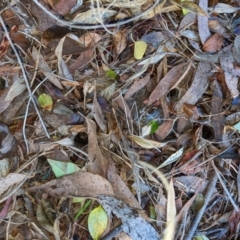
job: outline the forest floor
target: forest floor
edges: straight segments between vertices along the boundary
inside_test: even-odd
[[[13,1],[3,0],[0,4],[0,206],[0,239],[23,240],[41,239],[72,240],[109,240],[113,239],[126,240],[173,240],[240,239],[240,173],[239,162],[240,100],[238,79],[240,75],[240,41],[239,0],[219,2],[215,0],[183,1],[163,0],[118,0],[101,2],[92,0],[84,2],[77,0],[23,0]]]

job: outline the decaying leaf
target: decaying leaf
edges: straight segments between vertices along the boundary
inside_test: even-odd
[[[96,124],[91,120],[87,118],[86,119],[86,120],[88,128],[88,139],[89,143],[88,148],[89,159],[90,171],[95,174],[99,174],[101,176],[106,177],[106,174],[108,165],[108,161],[103,155],[100,149],[97,141],[96,128]]]
[[[228,56],[220,56],[220,60],[221,66],[224,71],[225,79],[227,85],[230,91],[233,98],[237,97],[239,94],[239,92],[237,86],[238,82],[238,78],[234,72],[233,69],[234,58],[233,57],[230,53]]]
[[[197,107],[191,104],[186,103],[185,102],[183,106],[183,110],[188,116],[189,117],[193,119],[193,120],[197,120],[199,117],[199,113]]]
[[[96,24],[104,22],[104,21],[113,16],[116,15],[117,12],[114,10],[107,9],[103,8],[93,8],[89,10],[88,11],[77,14],[72,21],[72,23],[77,24],[75,23],[84,24]]]
[[[218,3],[216,6],[208,8],[211,11],[218,13],[233,13],[239,10],[239,8],[238,7],[234,7],[228,4],[222,3]]]
[[[191,87],[188,89],[186,93],[176,105],[175,108],[178,112],[181,111],[182,108],[184,103],[193,104],[195,104],[197,101],[202,95],[206,90],[208,86],[209,80],[209,79],[212,75],[211,70],[211,64],[203,62],[200,62],[198,65]]]
[[[119,54],[125,49],[127,45],[126,32],[124,31],[119,31],[115,34],[114,35],[114,44],[116,53]]]
[[[9,130],[8,126],[5,124],[1,122],[0,123],[0,159],[13,157],[17,155],[17,143],[15,138]]]
[[[208,39],[204,44],[203,47],[203,51],[207,52],[212,53],[216,52],[220,50],[223,44],[223,36],[218,33],[216,33]]]
[[[201,38],[201,42],[203,45],[206,41],[206,40],[210,38],[211,34],[208,27],[208,17],[203,15],[198,15],[198,25],[200,40]],[[199,6],[205,11],[207,11],[208,6],[208,2],[207,2],[204,0],[200,0],[199,2]]]
[[[173,85],[177,84],[176,83],[182,75],[183,75],[186,68],[186,64],[184,63],[182,63],[172,68],[164,77],[159,83],[152,93],[151,94],[149,98],[148,105],[150,105],[156,101],[157,101],[169,91]]]
[[[131,136],[128,136],[128,138],[136,143],[140,146],[147,149],[158,148],[165,146],[168,143],[162,143],[151,140],[145,139],[141,137],[133,135],[129,135]]]
[[[24,78],[20,77],[13,83],[13,84],[9,90],[5,99],[5,101],[12,101],[15,97],[19,95],[27,88],[25,82]]]
[[[53,74],[51,69],[46,62],[44,58],[38,50],[34,47],[33,46],[32,52],[31,54],[34,61],[38,63],[38,67],[41,72],[46,76],[44,77],[48,77],[49,81],[60,89],[62,89],[62,86],[58,78]]]
[[[135,93],[147,85],[147,84],[150,79],[150,74],[147,75],[143,78],[140,80],[136,80],[130,88],[129,88],[124,97],[125,99],[129,98]]]
[[[27,176],[24,174],[10,173],[12,174],[8,174],[7,176],[0,179],[0,193],[1,195],[12,186],[22,181]]]
[[[113,196],[114,194],[111,184],[104,178],[98,175],[87,172],[80,171],[73,174],[65,176],[61,178],[52,180],[42,185],[34,187],[29,188],[28,191],[36,191],[41,190],[53,196],[64,197],[74,196],[75,197],[96,197],[100,194],[110,195]]]

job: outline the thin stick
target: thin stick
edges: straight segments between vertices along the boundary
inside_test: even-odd
[[[191,227],[188,233],[184,239],[185,240],[192,240],[197,228],[200,221],[205,212],[210,200],[213,195],[218,178],[216,171],[211,181],[208,186],[206,193],[204,197],[204,203],[203,207],[199,210],[192,222]]]
[[[155,2],[150,8],[138,15],[129,19],[117,23],[109,24],[104,24],[104,28],[103,25],[79,25],[70,23],[67,21],[62,20],[60,19],[48,10],[37,0],[33,0],[34,3],[39,7],[46,13],[53,18],[58,21],[58,23],[62,24],[62,25],[77,29],[84,29],[88,30],[92,29],[107,28],[115,27],[119,28],[121,26],[139,19],[144,15],[148,13],[157,6],[160,2],[160,0],[155,0]]]
[[[9,35],[8,31],[4,22],[1,15],[0,16],[0,22],[4,30],[6,36],[10,44],[10,45],[14,52],[17,58],[19,65],[20,65],[27,89],[29,93],[30,98],[33,104],[38,116],[41,123],[46,134],[49,139],[50,137],[45,125],[40,113],[33,96],[31,90],[26,73],[24,66],[18,53]]]

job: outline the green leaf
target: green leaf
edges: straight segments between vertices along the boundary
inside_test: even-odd
[[[74,219],[75,222],[83,212],[87,209],[91,202],[91,200],[88,200],[84,205],[78,212]]]
[[[108,70],[106,73],[106,77],[107,77],[113,80],[116,80],[117,76],[116,72],[113,70]]]
[[[61,177],[65,175],[74,173],[80,170],[81,170],[78,166],[73,163],[69,162],[58,161],[54,160],[47,158],[49,159],[47,159],[54,173],[57,178]]]
[[[38,99],[38,101],[40,105],[43,109],[51,111],[53,103],[51,96],[50,96],[46,94],[41,94]]]
[[[151,134],[155,133],[159,126],[158,122],[154,120],[152,120],[149,124],[151,127],[150,134]]]
[[[90,234],[94,240],[98,240],[99,238],[103,233],[106,230],[108,221],[108,217],[106,213],[102,207],[100,206],[91,211],[90,215],[89,213],[88,222],[88,227]]]

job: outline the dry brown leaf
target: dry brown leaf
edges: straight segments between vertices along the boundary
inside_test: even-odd
[[[96,45],[96,43],[100,41],[102,38],[102,36],[96,33],[92,32],[87,32],[89,33],[86,33],[79,38],[79,41],[83,43],[84,45],[88,47],[92,47]]]
[[[188,192],[194,192],[198,191],[198,193],[203,193],[206,189],[208,186],[208,181],[196,176],[182,176],[180,177],[176,177],[174,180],[174,186],[176,186],[180,191],[182,190]],[[215,191],[216,193],[216,190]]]
[[[117,171],[117,170],[113,162],[111,162],[113,161],[109,162],[109,167],[107,173],[107,177],[108,181],[112,184],[113,190],[117,199],[121,199],[122,200],[131,206],[138,209],[141,209],[141,207],[139,203],[136,199],[133,194],[125,183],[118,174]]]
[[[96,126],[95,122],[87,118],[86,119],[88,130],[88,149],[89,161],[90,171],[95,174],[97,174],[101,176],[106,177],[107,173],[108,164],[108,160],[104,157],[99,147],[97,139],[96,130]]]
[[[69,13],[70,13],[71,9],[76,5],[77,1],[78,0],[67,0],[69,1],[63,0],[48,0],[48,2],[52,8],[56,11],[56,13],[64,16],[65,15]]]
[[[90,10],[77,14],[71,22],[71,23],[76,24],[97,24],[101,23],[105,21],[109,18],[117,14],[117,11],[108,9],[106,8],[91,8]]]
[[[6,53],[9,47],[9,42],[6,36],[5,35],[2,39],[0,46],[0,58]]]
[[[0,194],[2,195],[5,191],[9,190],[10,187],[20,182],[25,179],[26,175],[24,174],[10,173],[12,174],[8,174],[7,176],[0,179]]]
[[[126,48],[127,44],[126,32],[124,31],[119,31],[115,34],[114,35],[114,40],[113,45],[114,43],[115,50],[118,56],[125,48]]]
[[[184,103],[183,106],[183,110],[187,115],[189,117],[194,120],[198,120],[199,118],[199,113],[197,107],[194,105],[186,103]]]
[[[93,114],[96,121],[98,125],[104,133],[105,131],[106,133],[107,128],[107,124],[106,119],[104,115],[100,105],[99,105],[96,95],[96,91],[94,95],[93,108]]]
[[[234,70],[233,62],[234,64],[234,59],[232,54],[229,53],[228,55],[220,55],[220,61],[222,69],[224,70],[225,80],[229,90],[230,90],[231,94],[232,97],[234,98],[238,96],[239,94],[238,87],[238,77],[234,73],[233,68]]]
[[[0,113],[1,113],[8,108],[8,107],[11,103],[11,101],[6,101],[6,97],[8,94],[9,90],[10,89],[6,88],[2,90],[0,90]]]
[[[178,31],[179,31],[186,28],[187,27],[191,25],[197,21],[197,15],[194,13],[190,12],[184,16],[180,23],[178,27]]]
[[[186,175],[193,175],[204,171],[204,168],[200,166],[199,165],[199,161],[195,160],[191,160],[188,164],[186,164],[183,166],[179,168],[179,171],[185,174]]]
[[[51,195],[55,197],[82,197],[98,197],[100,194],[113,196],[114,192],[111,184],[104,178],[96,174],[91,174],[93,173],[80,171],[73,174],[65,176],[61,178],[52,180],[46,183],[39,186],[35,186],[27,189],[31,192],[40,190]]]
[[[219,83],[215,81],[212,83],[214,84],[214,88],[213,93],[211,106],[212,120],[212,126],[214,130],[214,134],[215,138],[216,141],[220,142],[222,141],[222,137],[224,125],[224,116],[222,112],[223,101],[222,103],[223,94]]]
[[[185,203],[185,204],[180,211],[176,217],[176,220],[178,223],[190,208],[192,205],[198,193],[197,190],[196,192],[192,198]]]
[[[202,49],[203,49],[204,53],[205,52],[213,53],[216,52],[220,50],[223,44],[223,36],[217,33],[216,33],[208,39],[204,44]]]
[[[211,36],[211,34],[208,27],[208,17],[206,16],[198,15],[198,26],[199,34],[201,41],[202,44],[204,44],[208,38],[209,39]],[[205,11],[207,11],[208,7],[208,2],[204,0],[200,0],[199,2],[199,6]]]
[[[226,28],[222,25],[218,19],[212,19],[214,20],[209,20],[208,23],[209,29],[212,31],[222,35],[226,33],[227,32],[227,28]]]
[[[59,79],[53,74],[51,69],[48,65],[44,58],[38,50],[34,47],[32,49],[32,54],[31,52],[32,57],[35,62],[38,62],[38,67],[41,72],[46,76],[44,77],[48,77],[48,80],[53,84],[60,89],[62,89],[62,86]]]
[[[234,210],[230,216],[228,221],[229,223],[229,227],[230,231],[232,234],[236,234],[239,230],[239,227],[238,227],[240,219],[240,211],[238,211],[238,212]]]
[[[139,80],[136,80],[133,84],[127,91],[124,97],[126,99],[130,97],[135,93],[140,90],[144,87],[146,86],[150,79],[151,74],[150,73],[143,78]]]
[[[10,132],[8,127],[5,123],[1,122],[0,123],[0,143],[1,141],[0,148],[0,159],[14,157],[17,155],[17,142],[15,138],[11,132]]]
[[[167,121],[160,125],[157,130],[156,130],[154,134],[157,138],[160,141],[164,140],[170,133],[172,130],[173,124],[173,120],[167,120]]]
[[[87,63],[88,64],[91,60],[92,59],[93,59],[95,53],[94,49],[90,49],[80,54],[74,63],[73,63],[69,66],[69,70],[71,73],[75,73],[73,72],[78,69],[80,70],[83,70]]]
[[[115,95],[114,93],[113,100],[113,107],[114,105],[120,108],[124,111],[125,115],[128,120],[132,119],[131,112],[129,107],[126,101],[120,93],[116,93]]]
[[[159,100],[160,98],[161,97],[168,93],[168,92],[171,88],[177,82],[184,72],[185,71],[186,63],[182,63],[174,67],[163,77],[157,86],[154,90],[149,97],[148,105],[150,105]]]
[[[184,103],[195,104],[202,95],[206,90],[208,86],[210,77],[214,74],[210,72],[212,68],[212,65],[208,63],[202,62],[201,61],[198,65],[193,81],[191,86],[185,94],[181,99],[175,106],[175,108],[177,112],[181,112],[183,107]]]

